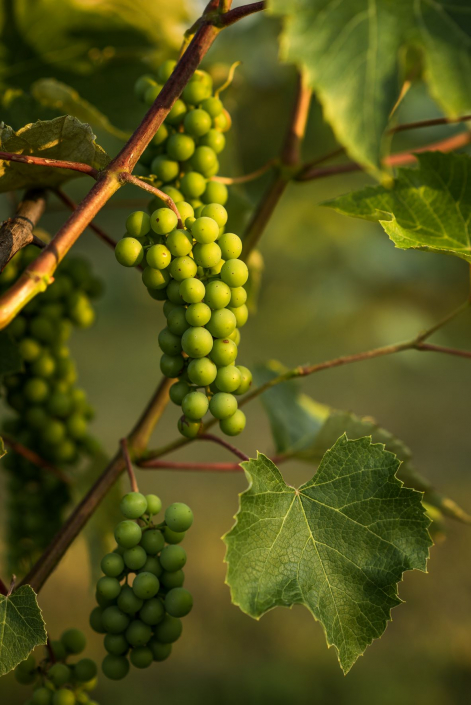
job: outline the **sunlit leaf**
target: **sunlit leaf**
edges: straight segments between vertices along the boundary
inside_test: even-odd
[[[45,625],[34,590],[28,585],[23,585],[8,596],[0,595],[0,676],[6,674],[27,658],[30,653],[36,646],[46,644],[47,638]]]

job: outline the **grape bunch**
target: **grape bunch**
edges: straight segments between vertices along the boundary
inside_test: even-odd
[[[69,658],[82,653],[86,645],[86,638],[82,631],[72,628],[65,631],[59,640],[50,642],[43,658],[38,664],[32,654],[17,666],[14,672],[16,680],[22,685],[35,685],[32,697],[27,700],[24,705],[98,705],[90,699],[89,694],[97,685],[97,665],[91,658],[82,658],[74,663],[69,663]]]
[[[108,653],[102,663],[102,671],[109,679],[118,680],[127,676],[131,664],[137,668],[147,668],[154,661],[163,661],[170,655],[172,644],[180,637],[182,630],[181,618],[190,612],[193,602],[191,594],[183,587],[184,577],[183,569],[187,558],[185,550],[179,545],[193,521],[193,514],[187,505],[180,503],[171,504],[165,511],[165,521],[156,525],[152,519],[162,508],[161,500],[155,495],[145,496],[138,492],[130,492],[123,497],[119,506],[126,519],[117,524],[114,532],[117,546],[113,552],[105,555],[101,562],[101,568],[104,574],[97,582],[96,595],[98,606],[93,609],[90,616],[90,625],[94,631],[104,635],[104,647]]]
[[[150,215],[141,211],[132,212],[126,220],[126,234],[117,244],[115,254],[119,263],[128,267],[143,265],[142,280],[152,298],[163,301],[168,326],[159,333],[159,345],[162,351],[160,369],[165,376],[179,379],[170,389],[170,397],[184,412],[177,425],[182,435],[192,439],[199,433],[203,418],[208,410],[220,423],[221,430],[230,437],[239,434],[245,427],[246,417],[238,407],[236,396],[245,393],[251,385],[252,375],[245,366],[236,365],[240,333],[248,318],[247,295],[244,286],[248,278],[248,266],[239,258],[242,251],[242,240],[234,233],[224,231],[229,216],[224,206],[228,189],[222,184],[209,180],[219,169],[217,155],[225,146],[223,131],[231,124],[219,98],[212,95],[212,80],[206,72],[197,70],[155,136],[150,148],[152,156],[150,167],[163,191],[175,201],[181,219],[157,197],[149,205]],[[147,102],[152,104],[176,62],[165,62],[158,71],[158,84],[152,77],[144,76],[136,83],[136,92]]]
[[[101,281],[94,277],[88,262],[78,257],[71,257],[58,267],[55,279],[46,291],[31,301],[6,329],[17,343],[23,363],[23,371],[4,377],[6,404],[14,414],[2,423],[3,432],[58,467],[74,466],[84,454],[94,451],[95,442],[88,432],[88,425],[93,413],[85,393],[76,383],[77,373],[67,342],[74,326],[85,329],[93,323],[95,315],[91,300],[101,293]],[[10,473],[8,506],[9,514],[8,526],[11,567],[21,573],[48,544],[62,523],[64,509],[70,499],[68,486],[59,478],[33,464],[15,452],[9,452],[1,462]],[[37,254],[37,248],[30,246],[15,254],[0,276],[0,292],[10,286]]]

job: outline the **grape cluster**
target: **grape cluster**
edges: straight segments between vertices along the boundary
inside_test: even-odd
[[[126,234],[117,244],[115,254],[119,263],[128,267],[144,265],[142,280],[152,298],[163,301],[168,326],[159,333],[159,345],[163,353],[159,364],[164,376],[179,379],[170,389],[170,398],[184,410],[178,425],[181,434],[191,439],[199,433],[204,415],[209,411],[220,423],[221,431],[233,437],[244,429],[246,421],[235,396],[245,393],[251,385],[252,375],[246,367],[235,365],[240,339],[240,330],[248,319],[246,284],[248,277],[247,265],[240,259],[242,240],[234,233],[224,232],[228,217],[224,204],[227,198],[227,188],[222,184],[209,180],[219,170],[217,155],[225,146],[224,132],[230,125],[230,119],[219,98],[212,95],[212,80],[206,72],[197,70],[155,136],[150,149],[152,157],[150,167],[163,191],[175,201],[181,220],[180,227],[175,213],[156,197],[149,205],[150,215],[141,211],[131,213],[126,222]],[[149,76],[140,77],[136,85],[136,93],[148,103],[153,103],[176,63],[167,61],[160,68],[156,80]]]
[[[58,267],[55,279],[45,292],[33,299],[6,329],[17,343],[23,362],[23,371],[4,378],[6,403],[14,415],[2,423],[4,433],[59,467],[73,466],[84,453],[93,451],[95,442],[88,433],[88,425],[93,413],[84,391],[76,385],[77,373],[67,342],[74,326],[85,328],[92,324],[95,316],[91,300],[101,293],[101,282],[93,276],[88,262],[78,257],[70,257]],[[10,473],[8,506],[10,515],[8,521],[10,560],[13,568],[21,572],[47,545],[62,523],[64,509],[70,498],[68,487],[56,476],[39,468],[15,452],[9,452],[1,462]],[[37,248],[29,246],[15,255],[0,276],[0,292],[10,286],[23,270],[38,254]]]
[[[65,631],[59,640],[51,642],[45,653],[44,657],[38,664],[32,654],[17,666],[14,672],[17,681],[24,685],[34,685],[34,692],[24,705],[98,705],[90,699],[89,694],[97,685],[97,665],[91,658],[83,658],[73,663],[69,663],[69,658],[82,653],[86,645],[86,638],[82,631],[72,628]]]
[[[131,492],[122,497],[119,509],[126,518],[115,527],[116,549],[102,558],[101,566],[104,576],[99,579],[96,588],[97,605],[90,614],[90,624],[93,630],[104,635],[104,644],[107,654],[102,663],[102,671],[109,679],[118,680],[127,676],[131,664],[137,668],[147,668],[154,661],[163,661],[170,655],[172,644],[180,637],[182,630],[181,618],[190,612],[193,602],[191,594],[183,587],[184,574],[182,569],[186,562],[186,551],[179,545],[193,521],[193,514],[187,505],[180,503],[171,504],[165,511],[165,521],[155,526],[152,518],[161,511],[162,503],[157,496]]]

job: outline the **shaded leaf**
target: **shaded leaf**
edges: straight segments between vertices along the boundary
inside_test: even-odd
[[[415,569],[425,571],[431,541],[427,529],[429,522],[422,507],[420,494],[404,487],[395,477],[400,461],[380,445],[373,445],[368,437],[352,441],[343,435],[325,455],[315,476],[297,490],[285,483],[277,467],[264,454],[242,464],[250,486],[240,497],[240,506],[235,525],[224,538],[227,548],[226,561],[228,565],[227,578],[233,602],[252,617],[258,618],[274,607],[303,604],[323,626],[329,646],[335,646],[342,669],[347,672],[370,643],[384,633],[392,608],[400,603],[396,586],[405,571]]]
[[[34,590],[28,585],[23,585],[17,589],[9,596],[0,595],[0,676],[6,674],[27,658],[31,651],[37,646],[46,644],[47,638],[45,625]]]
[[[298,0],[288,3],[283,0],[268,0],[268,11],[284,18],[284,26],[281,38],[281,53],[284,60],[302,66],[310,85],[317,93],[325,114],[337,137],[353,158],[372,170],[379,170],[381,153],[384,149],[383,136],[392,109],[398,97],[406,63],[407,48],[421,51],[425,77],[431,93],[448,115],[457,116],[471,108],[471,17],[468,0],[437,0],[433,2],[402,0],[349,0],[345,2],[328,2],[324,0]]]

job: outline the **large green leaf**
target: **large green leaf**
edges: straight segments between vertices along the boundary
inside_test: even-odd
[[[109,161],[108,155],[95,141],[95,136],[89,126],[70,116],[62,116],[51,120],[41,121],[26,125],[15,132],[11,127],[5,126],[0,129],[0,150],[12,153],[85,163],[101,170]],[[0,161],[0,192],[32,187],[38,185],[56,187],[68,180],[80,176],[81,172],[15,162]]]
[[[429,522],[420,501],[421,494],[405,487],[394,477],[400,462],[381,445],[372,445],[369,437],[351,441],[343,435],[325,455],[314,478],[298,489],[286,485],[276,465],[263,455],[242,464],[250,487],[240,496],[240,507],[235,525],[224,538],[227,548],[226,561],[228,565],[227,578],[233,602],[252,617],[259,618],[273,607],[303,604],[323,626],[328,644],[336,647],[341,667],[346,673],[370,643],[384,633],[392,608],[400,603],[396,586],[406,570],[418,569],[425,571],[431,541],[427,529]]]
[[[383,135],[391,111],[398,97],[404,72],[404,58],[408,47],[422,52],[425,76],[431,93],[448,115],[456,116],[471,109],[471,17],[468,0],[345,0],[338,2],[327,0],[268,0],[269,12],[284,17],[284,29],[281,40],[283,58],[302,67],[312,88],[317,92],[327,118],[341,143],[345,145],[351,156],[369,169],[378,169],[383,148]]]
[[[399,249],[415,249],[457,256],[471,263],[471,158],[463,154],[443,154],[436,151],[418,155],[418,169],[400,169],[391,189],[380,186],[366,188],[322,204],[346,215],[378,222]]]
[[[30,653],[36,646],[46,644],[47,638],[45,625],[34,590],[28,585],[23,585],[8,596],[0,595],[0,677],[12,670],[19,663],[27,658]]]

